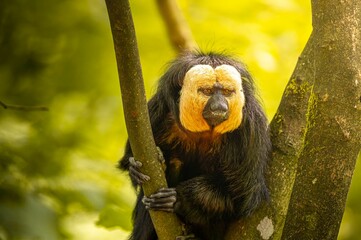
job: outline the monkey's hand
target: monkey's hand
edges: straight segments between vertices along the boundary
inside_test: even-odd
[[[142,201],[145,206],[146,209],[149,210],[163,211],[170,212],[174,212],[174,205],[176,201],[176,196],[177,194],[175,188],[160,188],[156,193],[152,194],[148,197],[144,196]]]
[[[170,212],[174,212],[175,205],[177,198],[177,193],[175,188],[162,188],[157,191],[157,192],[153,194],[148,197],[144,196],[142,200],[143,204],[144,204],[146,209],[148,210],[152,210]],[[176,236],[176,240],[200,240],[199,238],[195,237],[195,235],[191,233],[180,236]]]
[[[138,184],[141,185],[145,182],[149,181],[150,179],[150,177],[149,176],[142,173],[141,174],[140,168],[142,167],[142,163],[141,162],[134,159],[134,157],[129,157],[129,174],[132,180]]]
[[[142,168],[142,164],[141,162],[134,159],[134,157],[129,157],[129,173],[131,178],[136,184],[141,185],[146,182],[150,180],[150,177],[147,175],[143,174],[140,170],[141,166]],[[158,147],[157,146],[158,158],[158,159],[162,166],[162,168],[165,172],[165,160],[162,152],[160,148]]]

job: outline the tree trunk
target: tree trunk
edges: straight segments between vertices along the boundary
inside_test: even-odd
[[[286,88],[281,102],[277,112],[270,125],[273,148],[272,157],[267,174],[268,186],[271,193],[271,200],[269,204],[265,204],[254,214],[247,219],[234,223],[228,232],[226,240],[234,240],[239,239],[241,235],[243,239],[269,239],[272,235],[274,239],[279,239],[282,234],[282,230],[286,216],[297,166],[297,159],[303,145],[303,137],[305,133],[308,101],[313,83],[313,51],[314,38],[312,34],[303,52],[299,58],[297,65]]]
[[[227,239],[297,239],[336,239],[344,210],[346,198],[355,164],[361,144],[361,60],[360,48],[361,4],[359,0],[341,2],[335,1],[313,1],[313,20],[314,30],[286,89],[280,106],[270,126],[272,135],[273,149],[273,155],[268,174],[269,186],[271,194],[271,202],[263,206],[251,217],[234,224],[228,232]]]
[[[163,170],[158,159],[158,155],[152,133],[146,101],[144,86],[137,44],[132,16],[128,0],[106,0],[106,1],[113,37],[122,96],[124,114],[130,143],[135,158],[143,163],[142,172],[149,176],[151,180],[142,186],[145,195],[149,195],[155,192],[159,189],[167,186]],[[158,211],[150,211],[151,218],[159,239],[164,240],[174,239],[178,236],[182,234],[181,224],[175,214]]]
[[[361,1],[357,0],[349,1],[332,0],[328,1],[314,1],[312,2],[313,12],[313,25],[315,36],[314,57],[315,82],[310,98],[307,117],[307,132],[305,137],[303,150],[300,155],[295,182],[293,188],[282,239],[337,239],[338,233],[355,164],[361,145],[361,33]]]

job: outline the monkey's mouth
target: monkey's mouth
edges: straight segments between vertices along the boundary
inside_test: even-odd
[[[213,128],[214,127],[218,125],[228,119],[229,115],[229,112],[227,111],[217,110],[219,111],[204,111],[203,113],[203,117],[206,121],[209,126]]]

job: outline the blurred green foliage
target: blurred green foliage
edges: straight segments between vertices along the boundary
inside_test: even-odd
[[[23,106],[47,106],[51,111],[18,111],[0,108],[0,240],[14,239],[18,240],[39,239],[43,240],[72,239],[80,240],[105,239],[125,239],[131,228],[130,219],[135,196],[126,175],[116,169],[117,160],[122,154],[126,136],[111,35],[104,0],[33,0],[0,1],[0,101]],[[270,120],[276,110],[285,86],[311,30],[310,2],[298,0],[282,0],[229,1],[221,5],[219,1],[201,0],[197,1],[181,0],[180,4],[200,47],[204,50],[223,51],[237,55],[246,62],[257,81]],[[165,64],[175,56],[166,36],[164,28],[153,1],[131,1],[148,98],[154,91],[157,79],[165,68]],[[357,239],[361,234],[361,229],[355,225],[361,221],[361,193],[355,189],[361,182],[360,166],[355,174],[339,239]]]

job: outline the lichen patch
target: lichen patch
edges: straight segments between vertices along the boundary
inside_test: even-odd
[[[257,227],[258,232],[259,231],[262,238],[262,239],[267,240],[273,235],[274,231],[274,227],[271,219],[266,216],[266,217],[261,220]]]

